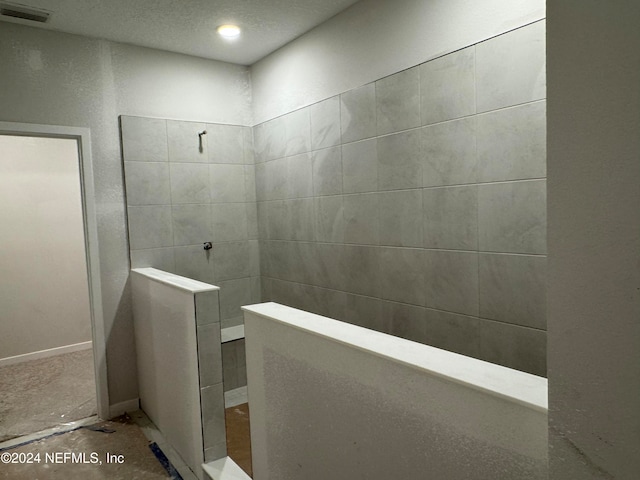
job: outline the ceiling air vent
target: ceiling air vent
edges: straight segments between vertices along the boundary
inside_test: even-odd
[[[46,23],[49,19],[52,13],[44,10],[35,9],[32,7],[27,7],[22,5],[0,2],[0,16],[9,17],[41,23]]]

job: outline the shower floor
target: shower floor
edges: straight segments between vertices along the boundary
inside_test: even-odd
[[[91,416],[96,414],[96,393],[92,349],[79,351],[7,366],[0,367],[0,442]]]
[[[251,477],[253,476],[252,471],[251,446],[250,430],[249,407],[247,402],[242,404],[225,409],[225,413],[228,456],[233,459],[240,468]]]

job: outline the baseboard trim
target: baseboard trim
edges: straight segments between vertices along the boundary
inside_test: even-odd
[[[114,404],[109,406],[109,418],[113,418],[124,414],[129,411],[135,411],[139,409],[139,398],[137,398]]]
[[[92,341],[88,341],[75,344],[44,350],[19,355],[0,359],[0,367],[16,364],[28,361],[40,359],[78,351],[92,348]]]

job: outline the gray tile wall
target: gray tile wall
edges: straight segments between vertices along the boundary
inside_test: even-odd
[[[247,385],[245,343],[245,339],[240,339],[222,343],[222,359],[224,379],[224,391],[226,392]]]
[[[546,299],[545,295],[546,229],[545,25],[538,22],[258,125],[254,128],[258,225],[263,298],[540,375],[546,375]],[[151,210],[164,199],[143,186],[140,196],[153,200],[147,214],[166,224],[168,214]],[[158,234],[153,247],[162,252],[166,239]],[[160,178],[168,173],[161,169],[153,174]],[[192,194],[197,195],[199,186],[195,180]]]
[[[122,116],[121,121],[131,260],[132,267],[153,267],[219,286],[220,290],[220,308],[222,327],[242,323],[241,305],[260,302],[260,285],[253,135],[250,127]],[[214,247],[206,252],[202,245],[209,240]],[[201,141],[197,132],[207,131]]]
[[[201,410],[203,434],[203,446],[205,462],[216,460],[227,455],[224,413],[225,409],[223,390],[223,368],[221,344],[221,334],[219,310],[219,290],[195,293],[196,332],[197,337],[200,391]]]

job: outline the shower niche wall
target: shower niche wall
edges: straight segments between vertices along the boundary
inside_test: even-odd
[[[242,324],[241,305],[273,301],[539,375],[546,375],[546,180],[545,23],[539,21],[264,122],[252,128],[122,116],[123,147],[133,267],[151,266],[220,286],[222,328]],[[225,377],[234,388],[244,383],[244,346],[238,341],[224,345]],[[211,240],[214,248],[205,252],[202,243]]]
[[[129,230],[131,268],[152,267],[220,287],[220,311],[225,392],[246,386],[241,306],[260,302],[260,287],[254,154],[251,127],[129,116],[120,116]],[[205,242],[211,242],[211,249],[205,249]]]

